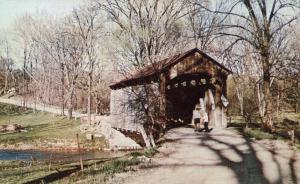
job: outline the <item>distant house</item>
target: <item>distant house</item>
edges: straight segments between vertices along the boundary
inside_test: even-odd
[[[228,75],[232,73],[229,69],[198,49],[196,48],[185,52],[162,60],[146,67],[130,76],[118,82],[114,83],[109,87],[112,89],[111,96],[111,108],[112,126],[114,127],[132,130],[138,130],[135,123],[135,116],[134,112],[130,112],[123,106],[131,97],[125,92],[127,87],[145,84],[159,83],[159,91],[162,97],[162,111],[165,111],[167,117],[175,122],[180,121],[187,125],[191,122],[192,112],[196,104],[198,104],[202,101],[202,106],[205,107],[209,115],[209,120],[210,126],[217,128],[227,127],[226,114],[226,107],[228,103],[226,99],[227,88],[226,83]]]

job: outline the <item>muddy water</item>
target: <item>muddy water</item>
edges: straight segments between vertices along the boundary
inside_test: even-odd
[[[48,161],[46,160],[67,161],[79,160],[79,155],[78,153],[58,152],[35,151],[25,151],[5,150],[0,150],[0,160],[41,160]],[[91,151],[92,152],[88,152],[82,153],[82,155],[84,160],[89,159],[90,159],[111,158],[125,155],[125,154],[129,152],[121,152]]]

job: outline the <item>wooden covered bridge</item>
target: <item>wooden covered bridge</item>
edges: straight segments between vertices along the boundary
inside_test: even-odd
[[[196,104],[200,104],[204,106],[209,115],[209,125],[218,128],[227,127],[226,116],[226,107],[228,103],[226,99],[227,88],[226,83],[228,75],[232,73],[229,69],[198,49],[196,48],[186,52],[170,57],[150,65],[142,69],[118,82],[112,84],[110,87],[112,89],[111,96],[110,110],[112,119],[112,126],[123,129],[138,131],[137,125],[134,112],[129,112],[127,108],[123,106],[131,98],[123,89],[133,86],[155,83],[159,83],[160,103],[160,110],[165,113],[166,117],[175,121],[179,121],[184,124],[188,124],[191,122],[192,112]]]

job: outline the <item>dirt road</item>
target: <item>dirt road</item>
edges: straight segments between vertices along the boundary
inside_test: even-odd
[[[35,109],[39,111],[47,112],[55,114],[59,114],[60,115],[62,111],[60,107],[47,105],[37,103],[36,105],[34,102],[27,101],[25,105],[28,108]],[[0,97],[0,103],[10,104],[13,105],[20,106],[24,106],[23,103],[22,99],[18,98],[8,98]],[[87,115],[83,114],[73,111],[73,117],[82,117]],[[68,112],[66,108],[64,111],[64,114],[68,114]]]
[[[224,184],[247,183],[251,184],[268,183],[288,183],[295,184],[300,183],[300,156],[299,151],[294,151],[285,143],[281,141],[252,141],[245,138],[233,130],[213,130],[210,134],[202,133],[196,133],[190,128],[175,128],[166,134],[166,143],[159,149],[160,153],[153,159],[154,165],[150,168],[142,169],[137,172],[133,172],[117,175],[114,182],[136,184],[145,184],[149,183],[154,184],[191,184],[195,183],[208,184]]]

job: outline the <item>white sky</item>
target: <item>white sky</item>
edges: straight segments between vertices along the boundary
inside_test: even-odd
[[[62,17],[70,12],[75,8],[88,1],[89,0],[0,0],[0,40],[6,38],[10,41],[14,34],[14,27],[16,19],[26,13],[32,14],[36,14],[45,13],[53,17]],[[22,62],[19,61],[21,57],[19,57],[20,53],[15,50],[13,50],[12,56],[15,60],[17,65]],[[18,46],[13,44],[15,43],[11,41],[12,47],[16,47]]]
[[[72,11],[73,8],[78,6],[82,3],[88,0],[0,0],[0,30],[3,29],[7,29],[11,27],[18,16],[20,16],[25,13],[31,13],[42,12],[46,11],[49,14],[55,16],[61,16]]]

